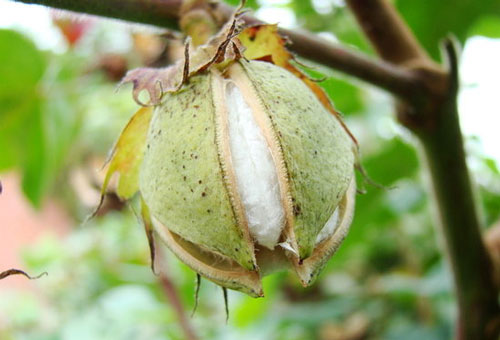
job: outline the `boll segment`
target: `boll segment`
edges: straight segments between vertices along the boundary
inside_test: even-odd
[[[241,291],[253,296],[262,296],[261,277],[275,270],[292,267],[305,287],[312,283],[345,236],[351,221],[355,191],[354,176],[355,150],[352,140],[337,118],[329,113],[305,84],[287,70],[266,62],[241,60],[233,63],[222,72],[214,68],[193,77],[177,92],[167,93],[160,104],[156,106],[150,124],[139,180],[140,193],[149,209],[154,229],[173,252],[184,262],[200,274],[224,287]]]

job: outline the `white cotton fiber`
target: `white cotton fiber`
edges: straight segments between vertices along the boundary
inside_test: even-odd
[[[326,239],[332,236],[338,225],[339,215],[338,211],[338,207],[337,207],[326,223],[325,225],[317,236],[316,241],[316,245],[317,245]]]
[[[249,226],[250,235],[261,245],[273,250],[278,241],[284,224],[284,211],[281,203],[277,172],[268,146],[263,135],[254,118],[251,110],[238,87],[233,82],[227,81],[225,92],[229,126],[229,139],[233,166],[238,186],[238,191],[244,207]]]

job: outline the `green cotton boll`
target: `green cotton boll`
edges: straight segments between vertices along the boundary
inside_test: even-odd
[[[140,170],[140,192],[149,209],[154,229],[181,260],[202,275],[224,287],[239,290],[253,296],[263,296],[261,277],[276,270],[290,268],[296,272],[303,285],[311,284],[345,237],[350,224],[354,207],[355,184],[353,175],[356,153],[353,141],[337,117],[331,114],[303,82],[287,70],[266,62],[256,61],[238,61],[221,71],[214,69],[192,77],[179,91],[166,94],[155,108],[149,129],[143,161]]]

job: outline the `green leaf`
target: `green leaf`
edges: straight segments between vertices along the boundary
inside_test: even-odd
[[[36,101],[28,120],[25,122],[23,136],[22,151],[23,153],[21,166],[23,175],[22,182],[22,189],[26,196],[36,207],[40,206],[42,196],[48,184],[49,170],[47,166],[47,148],[42,114],[40,102]]]
[[[380,152],[363,160],[363,164],[369,176],[374,180],[384,185],[390,186],[398,180],[404,178],[409,177],[416,173],[419,163],[416,151],[413,147],[403,141],[399,138],[394,138],[383,146]]]
[[[39,98],[37,87],[46,67],[45,59],[32,42],[17,32],[8,30],[0,30],[0,149],[2,153],[0,159],[0,170],[11,168],[26,160],[26,156],[23,150],[26,140],[30,138],[27,134],[26,126],[32,114],[38,114]]]
[[[23,190],[29,200],[37,207],[40,203],[42,194],[47,186],[47,162],[46,133],[44,129],[43,102],[39,89],[41,80],[46,68],[45,58],[32,42],[17,32],[6,30],[0,30],[0,146],[4,150],[0,162],[0,169],[7,169],[13,167],[19,167],[23,173],[22,186]]]
[[[490,15],[480,17],[470,29],[468,33],[469,36],[480,35],[492,38],[500,38],[500,15],[496,16]]]
[[[332,11],[324,14],[316,12],[311,0],[293,0],[289,6],[293,9],[299,23],[302,28],[315,32],[327,32],[331,33],[343,43],[361,50],[369,54],[373,54],[373,50],[367,40],[362,33],[354,17],[345,5],[336,4],[332,4]]]
[[[335,108],[343,114],[348,115],[360,113],[364,107],[364,101],[361,89],[358,87],[343,79],[330,77],[321,72],[311,69],[303,69],[310,77],[317,79],[327,76],[327,79],[318,83],[323,90],[327,93],[328,97],[332,100]]]
[[[468,35],[471,27],[483,16],[488,16],[492,13],[500,13],[500,2],[497,0],[465,0],[459,1],[449,0],[433,1],[411,0],[397,0],[396,6],[419,40],[431,55],[437,60],[439,56],[439,42],[450,33],[457,37],[463,43]]]
[[[44,57],[31,41],[19,33],[11,30],[0,30],[0,102],[8,97],[19,97],[30,93],[38,83],[45,71],[46,65]],[[0,110],[0,118],[2,112]]]

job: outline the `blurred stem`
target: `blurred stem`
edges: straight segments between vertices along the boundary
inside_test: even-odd
[[[179,323],[184,332],[186,340],[197,340],[198,338],[193,329],[190,323],[185,310],[182,302],[179,296],[176,288],[168,276],[162,271],[159,275],[159,280],[165,294],[176,314],[179,320]]]
[[[183,33],[190,37],[192,44],[196,47],[206,43],[218,30],[218,26],[221,25],[213,14],[212,8],[206,0],[184,0],[179,13],[179,26]]]
[[[306,32],[280,29],[281,33],[289,37],[292,43],[290,49],[296,53],[310,60],[341,71],[377,86],[399,97],[408,101],[412,100],[414,93],[421,91],[419,84],[413,73],[405,69],[392,64],[370,58],[362,54],[331,43],[326,40]],[[30,4],[36,4],[83,13],[91,14],[153,25],[170,29],[179,29],[178,21],[183,0],[32,0],[12,0],[18,2]],[[216,18],[217,22],[228,19],[234,9],[222,3],[217,5],[209,2],[212,13],[219,13],[221,18]],[[244,15],[243,20],[249,24],[262,23],[250,15]]]
[[[417,41],[407,26],[403,21],[393,6],[387,1],[358,0],[350,1],[348,0],[348,4],[369,39],[378,53],[384,60],[397,64],[405,63],[413,59],[427,59],[426,53]]]
[[[404,66],[418,77],[424,91],[415,94],[415,100],[398,104],[400,122],[414,132],[422,143],[430,173],[448,256],[452,268],[458,303],[457,338],[461,340],[486,339],[498,339],[500,328],[500,309],[498,303],[498,288],[495,284],[492,264],[482,240],[476,204],[466,163],[463,141],[458,118],[457,101],[459,79],[457,54],[453,42],[449,39],[444,42],[444,56],[448,65],[447,72],[439,67],[429,58],[391,4],[386,0],[347,0],[348,5],[354,13],[360,25],[382,58],[390,62]]]

